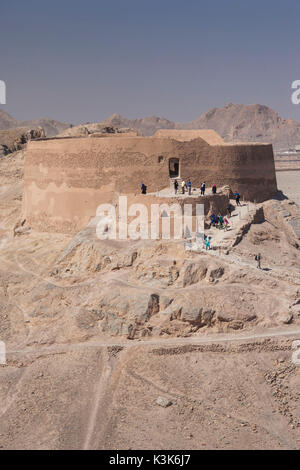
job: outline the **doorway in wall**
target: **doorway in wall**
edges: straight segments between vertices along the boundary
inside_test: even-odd
[[[174,178],[179,177],[179,159],[177,158],[173,158],[169,159],[169,174],[170,178]]]

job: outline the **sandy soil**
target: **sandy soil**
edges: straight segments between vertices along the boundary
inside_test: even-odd
[[[278,188],[284,192],[287,196],[295,201],[300,206],[300,171],[280,171],[276,173]]]
[[[241,236],[231,230],[238,243],[226,252],[187,253],[177,243],[137,243],[125,245],[122,250],[115,242],[104,246],[88,236],[74,240],[62,234],[34,233],[22,223],[22,200],[23,154],[19,153],[0,160],[0,339],[7,344],[7,364],[0,366],[0,447],[6,449],[300,449],[300,368],[292,362],[292,343],[300,337],[300,252],[295,237],[285,231],[285,221],[296,215],[292,202],[270,201],[269,212],[274,205],[278,227],[271,220],[239,226],[244,230]],[[263,270],[257,270],[253,256],[261,250]],[[167,398],[171,406],[163,407],[155,402],[159,396]]]
[[[127,346],[104,347],[88,344],[62,346],[58,350],[38,351],[22,355],[2,371],[1,412],[1,447],[7,449],[49,448],[59,449],[299,449],[299,419],[300,415],[299,400],[300,372],[291,362],[291,349],[292,337],[275,339],[225,342],[213,340],[211,344],[156,345],[144,343]],[[172,403],[166,408],[157,405],[156,401],[159,396],[166,398]]]

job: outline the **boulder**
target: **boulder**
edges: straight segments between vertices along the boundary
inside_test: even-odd
[[[158,396],[158,398],[156,400],[156,404],[159,406],[166,408],[172,405],[173,404],[172,401],[167,398],[162,396]]]

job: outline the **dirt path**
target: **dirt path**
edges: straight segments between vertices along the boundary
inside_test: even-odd
[[[214,344],[221,343],[234,342],[253,341],[267,339],[278,338],[295,337],[295,339],[300,339],[300,327],[291,329],[283,328],[272,331],[265,331],[254,333],[250,333],[218,335],[209,335],[205,337],[192,337],[172,338],[168,339],[164,338],[160,339],[136,340],[125,340],[115,341],[112,339],[80,342],[69,344],[56,344],[48,346],[26,347],[19,349],[11,349],[7,348],[7,356],[19,354],[23,356],[27,354],[51,355],[58,353],[86,348],[120,347],[125,348],[155,346],[167,347],[171,346],[192,345]]]
[[[91,441],[97,421],[97,417],[100,405],[103,401],[108,385],[109,380],[113,369],[112,364],[110,360],[106,349],[105,351],[104,349],[102,359],[102,368],[98,383],[97,382],[92,407],[89,419],[88,417],[87,431],[83,447],[83,450],[87,450],[90,449]]]

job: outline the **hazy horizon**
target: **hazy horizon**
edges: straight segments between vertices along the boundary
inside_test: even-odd
[[[298,22],[300,3],[294,0],[283,2],[266,0],[262,1],[255,0],[247,5],[236,0],[218,1],[209,6],[206,2],[191,0],[184,3],[174,0],[145,2],[132,0],[125,3],[117,0],[112,4],[94,0],[87,0],[84,4],[76,0],[61,3],[56,0],[42,5],[36,0],[26,2],[1,0],[1,15],[4,20],[0,32],[0,51],[1,57],[0,80],[5,80],[7,87],[7,104],[0,107],[19,121],[46,117],[72,123],[100,121],[115,113],[131,119],[154,115],[178,122],[192,121],[213,107],[221,107],[230,102],[237,104],[261,104],[271,107],[282,117],[300,120],[300,107],[291,103],[291,83],[300,78],[300,71],[296,61],[300,36]]]

